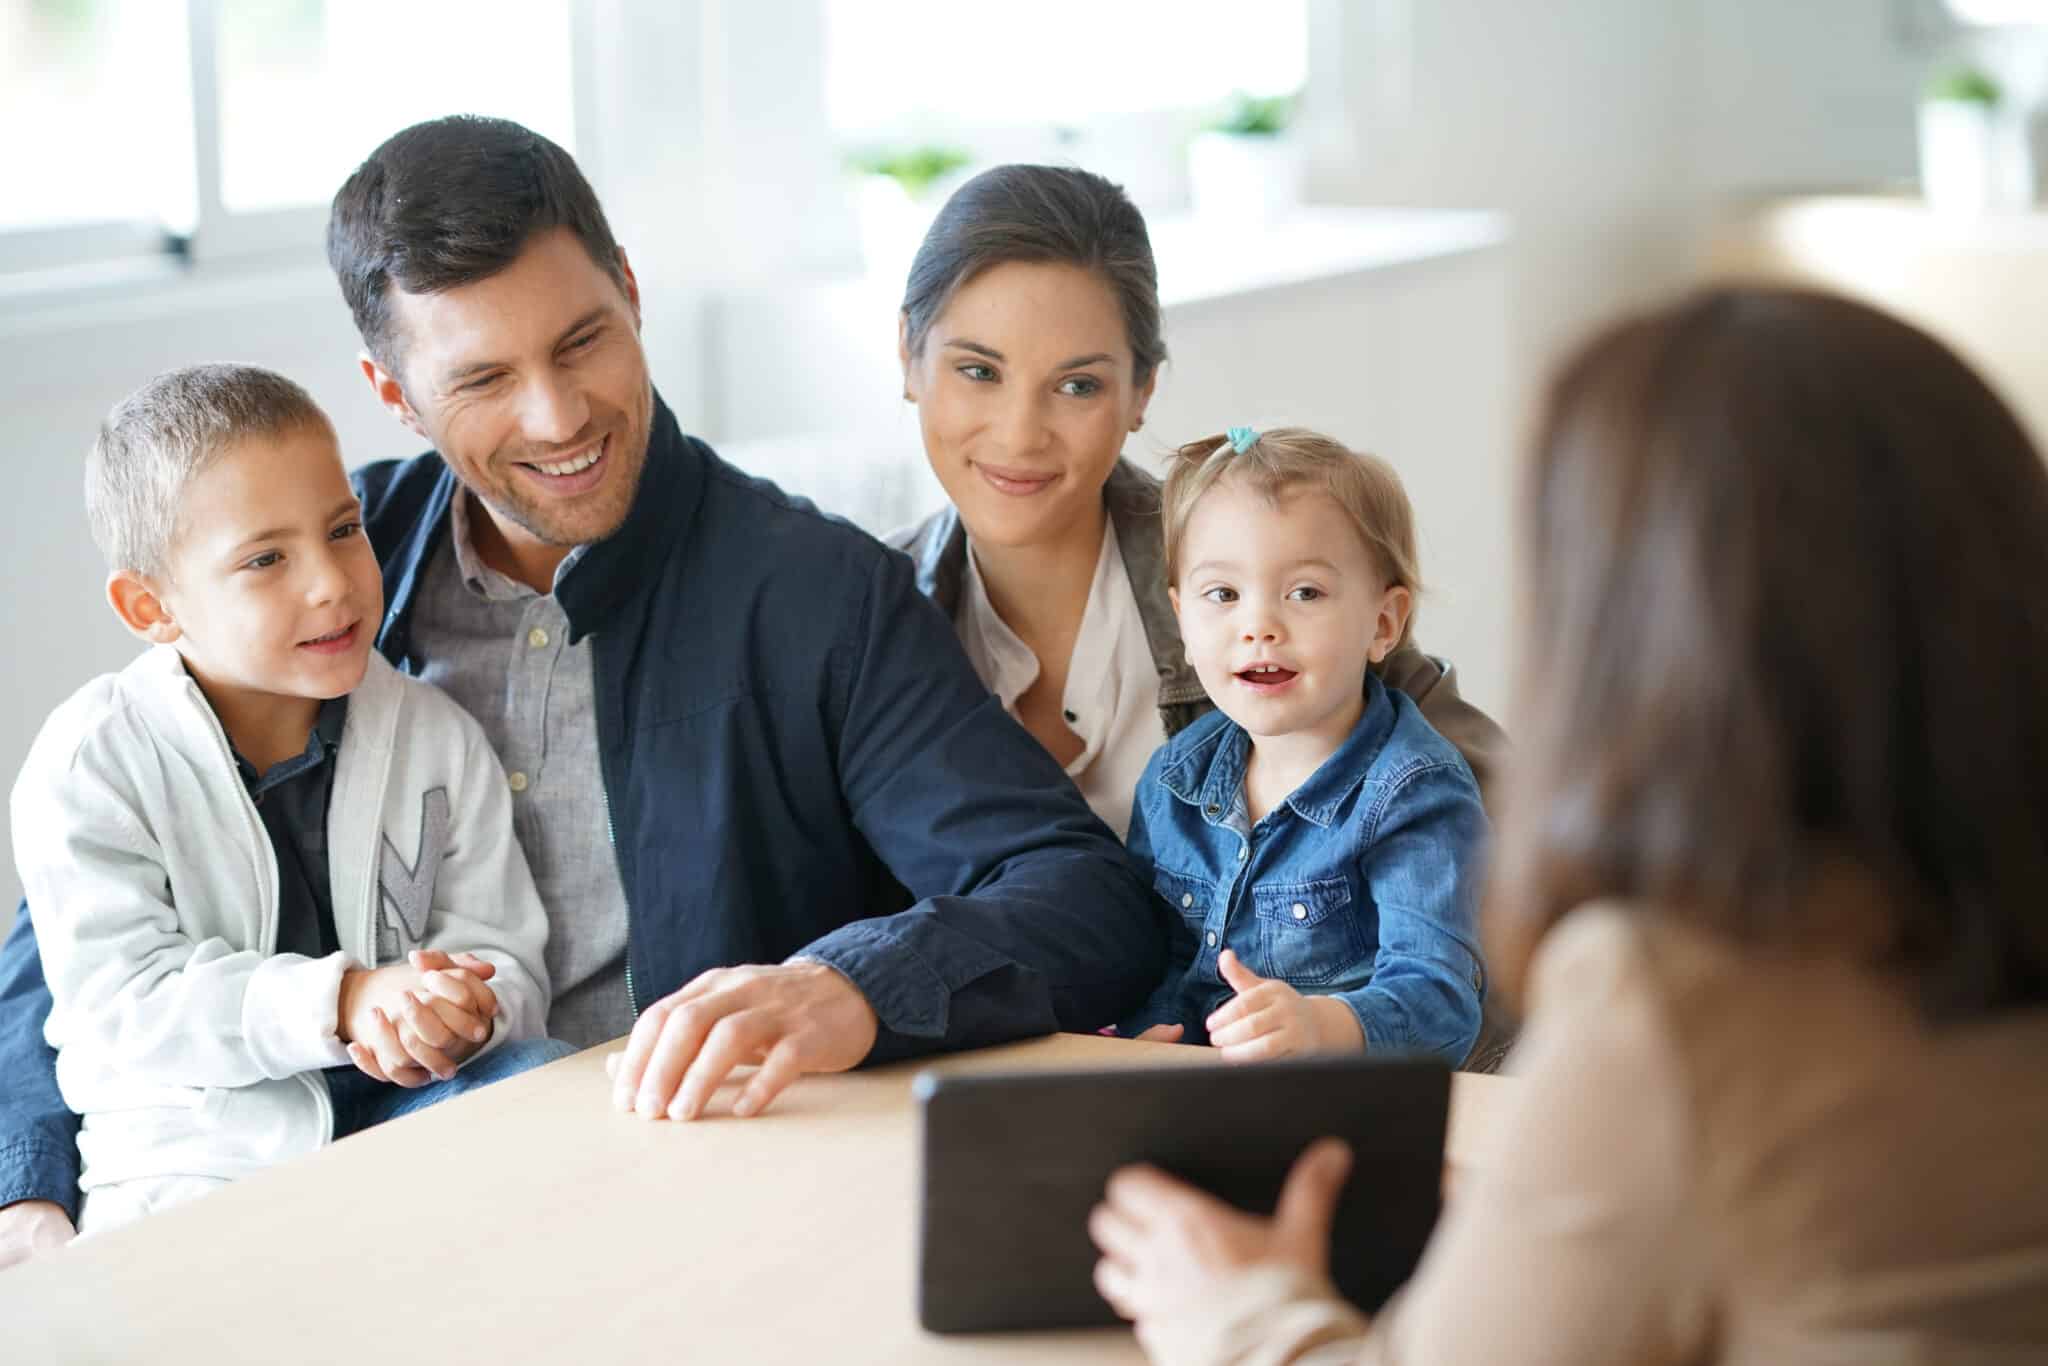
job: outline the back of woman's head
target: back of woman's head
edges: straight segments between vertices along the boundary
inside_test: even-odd
[[[1553,382],[1526,473],[1518,767],[1496,853],[1492,909],[1511,983],[1543,929],[1578,903],[1605,897],[1661,907],[1751,943],[1825,938],[1816,891],[1844,867],[1876,895],[1876,953],[1915,979],[1935,1014],[1973,1014],[2048,997],[2048,470],[2007,407],[1948,349],[1913,327],[1848,300],[1788,291],[1724,288],[1618,325],[1589,343]]]

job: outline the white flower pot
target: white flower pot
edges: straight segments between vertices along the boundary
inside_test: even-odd
[[[1982,214],[1995,205],[2000,191],[1998,130],[1994,110],[1982,103],[1948,100],[1923,101],[1919,110],[1920,177],[1923,195],[1931,208],[1943,213]]]
[[[1187,147],[1190,196],[1195,215],[1207,219],[1262,223],[1283,217],[1302,200],[1303,162],[1299,143],[1293,136],[1247,136],[1208,132],[1195,136]]]

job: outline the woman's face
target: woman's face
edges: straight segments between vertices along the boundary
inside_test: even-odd
[[[1012,547],[1055,543],[1097,523],[1101,489],[1122,450],[1124,438],[1140,425],[1156,376],[1134,383],[1134,361],[1116,293],[1096,272],[1066,264],[1011,262],[989,268],[960,287],[930,327],[920,354],[910,355],[905,337],[899,343],[907,394],[917,403],[926,455],[974,541]]]

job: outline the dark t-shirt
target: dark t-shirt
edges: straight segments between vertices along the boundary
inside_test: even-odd
[[[279,927],[274,951],[319,958],[339,950],[329,873],[327,822],[335,765],[333,761],[344,727],[347,699],[345,695],[323,702],[303,753],[277,764],[261,775],[237,752],[235,762],[270,839],[278,871]]]

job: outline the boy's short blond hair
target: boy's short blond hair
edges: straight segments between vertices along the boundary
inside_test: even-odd
[[[327,417],[304,388],[273,372],[247,365],[211,364],[183,368],[160,374],[116,405],[103,422],[86,461],[85,498],[91,532],[111,571],[130,571],[151,576],[164,574],[177,533],[186,486],[232,445],[250,437],[279,435],[311,426],[332,431]]]
[[[1400,478],[1391,465],[1379,457],[1351,449],[1321,434],[1295,426],[1262,431],[1241,454],[1227,435],[1211,436],[1182,446],[1175,452],[1161,500],[1168,582],[1178,586],[1182,543],[1194,508],[1220,481],[1231,478],[1276,503],[1283,494],[1302,487],[1328,494],[1350,518],[1389,585],[1408,589],[1412,600],[1422,593],[1413,509]],[[1412,605],[1396,649],[1410,645],[1416,612]]]

